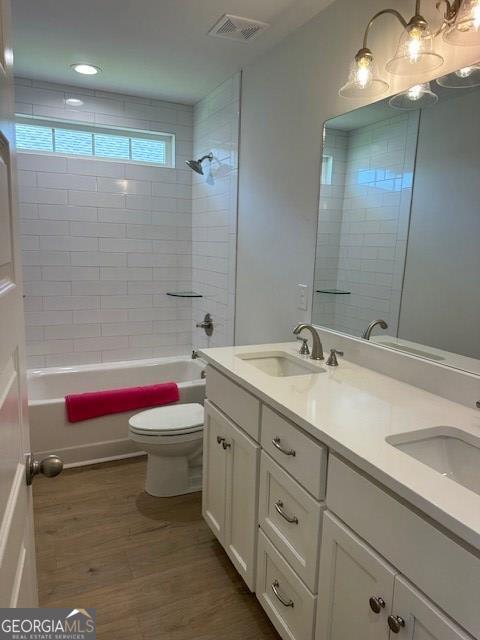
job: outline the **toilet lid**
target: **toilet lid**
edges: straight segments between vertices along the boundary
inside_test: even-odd
[[[133,431],[140,433],[169,433],[167,434],[198,431],[203,426],[204,416],[204,410],[203,406],[197,403],[192,403],[188,404],[177,404],[159,407],[141,412],[130,417],[129,424]]]

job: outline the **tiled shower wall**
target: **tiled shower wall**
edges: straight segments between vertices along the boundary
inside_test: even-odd
[[[329,259],[325,254],[330,244],[325,237],[331,223],[322,220],[323,207],[329,212],[332,205],[335,218],[334,236],[331,243],[336,254],[338,248],[336,288],[349,294],[335,296],[332,328],[359,336],[371,320],[381,317],[389,324],[388,334],[393,335],[397,333],[409,221],[419,113],[410,111],[349,132],[346,157],[342,148],[334,149],[345,167],[341,222],[339,236],[335,235],[338,228],[338,200],[328,202],[328,193],[321,196],[319,226],[317,242],[320,264],[326,267]],[[320,324],[328,324],[318,313],[313,318]],[[330,307],[326,316],[331,323],[332,311]],[[339,132],[330,131],[335,140],[339,138]],[[332,255],[331,265],[335,265],[335,259]],[[321,266],[317,276],[323,272]]]
[[[192,230],[193,289],[204,296],[194,300],[193,345],[197,347],[232,345],[234,340],[235,276],[236,260],[237,202],[240,98],[241,74],[237,74],[225,82],[194,107],[194,156],[197,158],[212,152],[214,157],[212,163],[204,162],[204,177],[193,173]],[[202,319],[207,312],[211,313],[214,323],[214,333],[209,339],[203,330],[195,328],[195,323]]]
[[[37,367],[101,362],[189,353],[192,343],[192,301],[167,297],[166,291],[191,288],[192,231],[191,222],[191,172],[184,164],[184,160],[192,157],[193,125],[193,107],[147,99],[18,79],[16,83],[17,113],[107,125],[176,133],[176,170],[137,164],[26,153],[18,153],[19,191],[29,366]],[[66,107],[65,97],[77,97],[84,101],[83,107]]]

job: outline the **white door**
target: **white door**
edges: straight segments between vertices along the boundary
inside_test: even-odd
[[[24,319],[17,226],[16,199],[16,185],[14,177],[14,99],[12,77],[12,49],[10,39],[10,0],[0,0],[0,607],[36,607],[38,602],[36,576],[31,487],[27,486],[26,467],[34,474],[42,471],[48,475],[56,475],[61,469],[61,462],[52,455],[45,465],[26,465],[29,452],[29,434],[26,391]]]
[[[0,213],[0,522],[0,607],[37,606],[37,598],[31,493],[25,482],[25,455],[29,450],[29,441],[24,358],[24,325],[22,295],[20,277],[15,195],[16,189],[13,172],[14,153],[12,65],[11,45],[9,40],[10,9],[8,0],[0,0]]]
[[[225,535],[225,548],[231,560],[251,591],[254,591],[257,532],[257,505],[260,446],[228,420],[228,427],[227,439],[223,444],[227,458],[227,465]]]
[[[392,613],[389,617],[388,622],[391,629],[390,634],[390,640],[397,639],[402,640],[473,640],[473,638],[452,621],[422,594],[413,587],[404,577],[398,576],[395,580],[395,592]]]
[[[203,440],[203,478],[202,511],[204,518],[219,541],[224,545],[226,485],[226,449],[222,446],[225,442],[228,434],[228,423],[222,414],[206,400]]]
[[[316,629],[315,640],[389,640],[388,616],[391,612],[394,588],[395,570],[332,514],[328,512],[324,516],[321,548]]]

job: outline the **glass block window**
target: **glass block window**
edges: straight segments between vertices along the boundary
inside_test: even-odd
[[[72,123],[63,123],[44,120],[26,116],[16,116],[16,135],[17,149],[23,151],[33,151],[85,157],[93,157],[169,167],[174,167],[174,156],[175,138],[174,134],[168,134],[136,130],[110,128]]]

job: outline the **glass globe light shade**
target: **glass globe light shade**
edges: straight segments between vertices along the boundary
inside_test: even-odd
[[[442,87],[459,89],[464,88],[470,88],[480,86],[480,64],[476,63],[476,64],[462,68],[452,73],[448,74],[436,79],[436,82]]]
[[[443,64],[443,57],[433,51],[433,36],[425,20],[420,16],[415,16],[403,31],[394,57],[386,63],[386,70],[395,75],[409,75],[422,74],[434,70]]]
[[[341,87],[338,94],[342,97],[356,99],[366,99],[376,97],[386,92],[389,87],[388,83],[379,78],[376,64],[370,49],[360,49],[351,65],[350,71],[347,83]]]
[[[438,97],[431,89],[430,83],[428,81],[427,83],[417,84],[402,92],[390,98],[389,103],[390,106],[396,109],[405,110],[412,110],[424,108],[433,105],[438,101]]]

